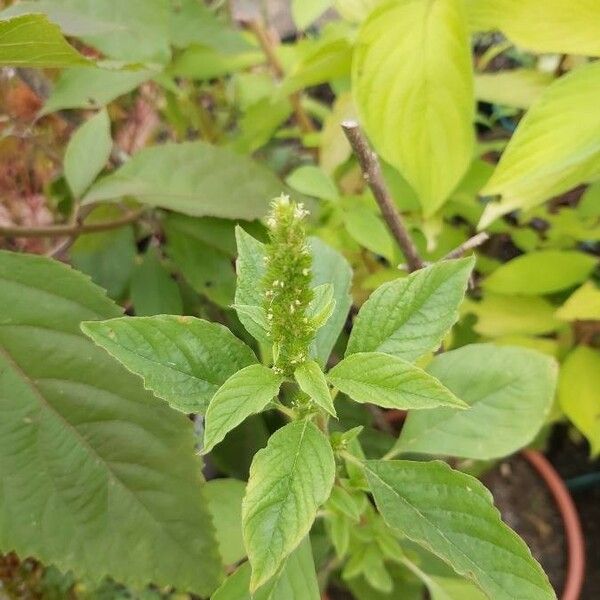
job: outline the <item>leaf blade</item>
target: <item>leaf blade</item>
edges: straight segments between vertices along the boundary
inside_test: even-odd
[[[318,364],[314,361],[308,361],[296,369],[294,376],[301,390],[310,396],[312,400],[332,416],[337,417],[336,413],[326,379]]]

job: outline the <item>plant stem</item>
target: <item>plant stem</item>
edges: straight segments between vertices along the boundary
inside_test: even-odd
[[[384,219],[390,231],[397,242],[406,259],[409,273],[422,268],[424,264],[412,239],[393,201],[385,183],[377,156],[370,147],[365,137],[356,121],[343,121],[341,126],[357,157],[364,177],[368,184],[378,204]]]
[[[82,223],[78,223],[40,227],[12,226],[0,226],[0,237],[25,237],[30,238],[76,236],[85,233],[90,233],[110,230],[130,224],[136,221],[143,214],[144,208],[136,211],[130,211],[122,216],[113,220],[87,224]]]
[[[476,248],[483,244],[490,239],[490,235],[485,232],[480,232],[467,240],[462,244],[447,254],[442,260],[448,260],[452,259],[459,258],[464,255],[468,251]]]
[[[255,18],[246,22],[246,26],[251,30],[256,37],[275,75],[279,79],[283,79],[285,75],[284,68],[276,53],[274,44],[268,32],[261,22]],[[288,96],[293,109],[297,123],[303,133],[315,132],[315,127],[313,123],[306,113],[301,102],[301,97],[299,91]]]

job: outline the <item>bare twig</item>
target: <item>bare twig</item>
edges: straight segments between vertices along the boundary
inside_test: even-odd
[[[285,71],[275,50],[275,46],[271,37],[266,29],[260,21],[255,19],[244,22],[248,29],[250,29],[257,39],[275,75],[279,79],[283,79],[285,75]],[[315,132],[315,126],[304,110],[301,104],[301,97],[299,92],[294,92],[289,98],[291,104],[298,124],[303,133]]]
[[[144,208],[136,211],[130,211],[115,219],[101,222],[86,224],[79,222],[61,225],[54,225],[42,227],[10,226],[0,226],[0,237],[25,237],[30,238],[53,237],[76,236],[81,234],[105,231],[128,225],[136,221],[143,214]]]
[[[353,121],[344,121],[341,125],[359,161],[364,177],[372,191],[381,211],[383,217],[388,227],[403,253],[407,262],[408,270],[412,272],[422,268],[424,264],[396,207],[387,189],[377,156],[370,147],[357,122]]]
[[[447,254],[443,259],[444,260],[459,258],[467,252],[480,246],[490,239],[489,234],[485,232],[481,232],[467,240],[459,246]]]

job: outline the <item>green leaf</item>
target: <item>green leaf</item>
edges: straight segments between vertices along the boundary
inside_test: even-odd
[[[600,352],[592,348],[584,346],[577,346],[567,357],[560,372],[559,389],[559,399],[561,407],[567,416],[586,437],[590,444],[592,457],[596,457],[600,452],[600,397],[598,393],[600,386]]]
[[[380,0],[334,0],[334,4],[336,9],[344,18],[355,22],[359,22],[366,18],[376,5],[382,1]]]
[[[475,30],[501,29],[508,38],[519,46],[537,53],[575,54],[582,55],[600,56],[600,7],[597,3],[586,0],[572,0],[569,4],[569,10],[565,10],[565,6],[563,0],[469,0],[467,4],[470,22]],[[531,26],[537,23],[544,23],[543,27]]]
[[[327,377],[331,384],[358,402],[375,404],[384,408],[403,409],[429,409],[441,406],[457,408],[466,408],[466,404],[445,387],[436,379],[418,367],[398,357],[378,352],[359,352],[348,356],[330,370]]]
[[[379,287],[364,304],[356,317],[346,352],[346,356],[358,352],[383,352],[411,361],[438,347],[446,333],[458,319],[458,308],[463,298],[475,259],[471,258],[440,262],[413,273],[407,277],[389,282]]]
[[[169,67],[168,72],[172,76],[189,78],[202,81],[216,78],[257,66],[265,62],[265,54],[259,50],[251,50],[233,54],[228,52],[197,45],[192,45],[177,56]]]
[[[550,333],[560,328],[561,324],[555,316],[555,306],[545,299],[537,296],[498,295],[486,292],[482,300],[478,302],[468,302],[464,309],[464,313],[474,313],[477,317],[477,322],[474,327],[475,331],[481,335],[489,337],[496,337],[508,335],[536,335]]]
[[[313,401],[332,416],[337,417],[334,406],[325,376],[318,364],[314,361],[308,361],[296,369],[294,376],[301,390],[310,396]]]
[[[399,452],[409,452],[452,456],[481,460],[493,459],[509,455],[530,443],[544,424],[551,410],[556,386],[557,366],[554,360],[536,351],[507,346],[500,347],[482,344],[473,344],[435,357],[426,370],[471,407],[466,411],[455,411],[445,408],[419,412],[410,412],[395,448]]]
[[[502,522],[488,490],[475,478],[452,469],[444,463],[437,461],[426,462],[404,461],[367,461],[365,470],[378,508],[388,525],[396,529],[404,536],[429,550],[449,564],[457,573],[475,581],[487,595],[495,600],[513,600],[517,597],[532,600],[552,600],[555,595],[545,574],[521,539]]]
[[[211,401],[206,412],[204,442],[203,452],[207,453],[217,444],[223,440],[226,434],[237,426],[249,416],[263,411],[267,406],[277,395],[283,379],[272,370],[260,364],[255,364],[246,367],[230,376],[217,391]]]
[[[312,283],[313,289],[318,290],[319,286],[326,284],[333,285],[333,299],[335,303],[333,312],[325,324],[318,329],[311,348],[311,354],[322,368],[325,365],[344,326],[352,303],[350,292],[352,277],[352,269],[344,257],[338,252],[317,238],[311,238],[310,243],[313,260],[312,271]]]
[[[255,455],[250,472],[250,476],[242,510],[244,539],[252,569],[250,588],[255,590],[271,578],[277,571],[284,560],[300,543],[311,528],[318,508],[328,497],[334,481],[335,463],[332,450],[328,440],[311,422],[305,420],[291,423],[278,430],[270,439],[268,445]]]
[[[326,283],[313,288],[313,298],[310,302],[307,309],[307,314],[313,321],[317,329],[323,326],[333,314],[336,302],[333,298],[334,294],[334,288],[332,284]]]
[[[131,298],[136,316],[152,316],[162,314],[181,315],[183,311],[182,299],[179,287],[172,277],[170,273],[163,265],[158,254],[158,249],[150,247],[143,256],[140,263],[136,266],[132,276],[131,287]]]
[[[118,316],[121,312],[88,278],[58,262],[35,256],[0,252],[0,305],[4,306],[0,332],[0,458],[3,473],[0,498],[0,550],[38,558],[42,562],[96,581],[108,575],[127,585],[139,587],[152,583],[207,595],[217,586],[222,575],[211,522],[202,491],[201,464],[195,456],[192,423],[143,390],[138,380],[82,335],[78,328],[83,320],[105,319]]]
[[[474,99],[470,44],[461,0],[393,0],[384,3],[372,12],[361,28],[353,62],[353,82],[355,98],[361,119],[377,151],[387,162],[396,167],[417,192],[425,215],[432,216],[444,202],[465,173],[472,159],[474,138],[473,125]]]
[[[491,274],[484,282],[484,289],[497,293],[511,295],[515,294],[531,296],[548,294],[572,287],[586,280],[590,274],[598,264],[598,260],[594,257],[577,251],[543,250],[522,255],[502,265]]]
[[[332,5],[332,0],[292,0],[292,14],[294,22],[299,30],[305,30]]]
[[[41,110],[41,114],[45,115],[59,110],[75,108],[92,109],[102,107],[118,97],[131,91],[154,75],[157,71],[143,70],[122,71],[88,67],[84,68],[68,68],[60,74],[48,99]]]
[[[536,102],[541,95],[552,82],[554,78],[553,74],[531,69],[522,68],[496,72],[479,74],[475,78],[475,92],[477,99],[489,103],[526,109]]]
[[[226,565],[234,564],[245,556],[245,549],[243,544],[241,514],[241,508],[246,486],[245,482],[230,478],[214,479],[206,483],[204,491],[215,528],[216,536],[219,546],[221,556]]]
[[[211,600],[319,600],[320,596],[313,558],[308,536],[286,560],[282,568],[278,574],[253,594],[249,590],[251,572],[250,565],[247,561],[231,575],[214,594]]]
[[[335,184],[331,177],[320,168],[314,165],[303,165],[294,170],[286,179],[286,183],[293,189],[303,194],[317,198],[329,200],[334,200],[338,198],[339,194]]]
[[[124,196],[133,196],[142,203],[169,209],[193,216],[214,216],[235,219],[253,219],[263,216],[267,210],[269,200],[281,193],[282,185],[274,174],[267,168],[249,158],[203,142],[187,142],[179,144],[166,144],[144,149],[137,153],[123,166],[114,173],[102,179],[93,186],[83,200],[84,204],[102,201],[118,201]]]
[[[59,27],[49,21],[46,16],[39,14],[27,14],[0,21],[0,66],[24,67],[33,68],[62,68],[77,65],[91,64],[88,60],[67,43],[62,34]]]
[[[594,62],[580,67],[551,84],[520,122],[491,178],[480,194],[489,196],[500,195],[502,200],[487,205],[479,224],[480,229],[486,227],[499,217],[516,209],[529,209],[541,203],[597,176],[600,169],[600,115],[597,109],[597,98],[600,91],[600,63]]]
[[[75,198],[79,198],[91,184],[104,167],[111,153],[112,143],[110,128],[110,120],[107,111],[103,109],[79,128],[72,137],[65,152],[64,163],[65,178]]]
[[[557,317],[563,320],[571,321],[580,320],[593,320],[600,321],[600,290],[592,281],[588,281],[572,294],[556,313]]]
[[[237,244],[238,255],[236,263],[237,281],[235,293],[235,308],[240,320],[248,332],[257,340],[266,344],[270,343],[267,331],[263,324],[263,320],[260,316],[264,298],[264,291],[262,287],[262,281],[265,275],[265,246],[237,225],[235,232]]]
[[[143,378],[145,387],[168,402],[172,407],[186,413],[203,413],[215,393],[226,380],[240,369],[257,361],[253,352],[222,325],[191,317],[161,315],[152,317],[126,317],[99,322],[87,322],[82,325],[83,331],[124,365],[128,369]]]

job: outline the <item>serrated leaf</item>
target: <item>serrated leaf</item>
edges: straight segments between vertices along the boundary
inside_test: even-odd
[[[252,463],[247,490],[242,509],[244,539],[249,559],[252,566],[251,590],[255,590],[271,578],[285,559],[300,543],[311,527],[318,508],[328,497],[334,481],[335,465],[333,453],[328,440],[311,422],[305,420],[291,423],[278,430],[269,440],[267,447],[257,453]]]
[[[497,268],[483,283],[484,288],[492,292],[510,295],[521,295],[532,296],[548,294],[572,287],[586,280],[590,274],[598,264],[598,258],[581,252],[564,250],[543,250],[519,256]]]
[[[346,352],[346,356],[359,352],[384,352],[411,361],[438,347],[445,334],[458,319],[458,308],[464,296],[474,261],[473,257],[464,259],[440,262],[413,273],[407,277],[389,282],[379,287],[364,304],[356,317]]]
[[[432,216],[444,202],[465,173],[472,159],[474,138],[473,124],[474,112],[473,79],[470,44],[461,0],[393,0],[384,3],[372,12],[361,28],[353,60],[353,83],[355,99],[361,120],[378,153],[399,171],[417,192],[425,215]]]
[[[600,321],[600,290],[592,281],[588,281],[573,293],[561,307],[556,312],[556,316],[560,319],[569,321],[580,320],[593,320]]]
[[[192,216],[214,216],[226,218],[253,219],[263,216],[267,210],[269,200],[281,193],[283,185],[269,169],[248,157],[242,156],[224,148],[212,146],[204,142],[186,142],[179,144],[167,144],[146,148],[137,153],[124,165],[112,174],[98,181],[88,192],[83,200],[84,204],[102,201],[118,201],[124,196],[132,196],[142,203],[169,209]]]
[[[399,452],[409,452],[452,456],[481,460],[500,458],[509,455],[530,443],[544,424],[553,404],[557,374],[557,365],[552,359],[540,353],[526,349],[506,346],[500,347],[482,344],[473,344],[435,357],[426,370],[471,407],[466,411],[454,411],[444,408],[420,412],[410,412],[395,448]]]
[[[206,412],[205,421],[205,431],[203,452],[207,453],[224,438],[226,434],[237,426],[249,416],[261,412],[277,395],[283,378],[272,370],[260,364],[255,364],[246,367],[230,376],[217,391],[211,401]]]
[[[367,461],[365,470],[378,508],[386,522],[404,536],[429,550],[449,564],[456,572],[476,582],[487,595],[495,600],[513,600],[517,597],[530,600],[550,600],[556,597],[547,577],[522,540],[502,522],[488,490],[475,478],[452,469],[444,463],[437,461],[426,462],[406,461]]]
[[[308,536],[287,559],[279,573],[252,595],[249,589],[251,573],[250,564],[247,562],[240,566],[222,585],[215,593],[210,600],[319,600],[320,596],[310,542]]]
[[[139,85],[156,74],[156,71],[144,69],[128,71],[111,70],[93,67],[80,68],[80,66],[63,70],[57,79],[49,97],[42,108],[40,114],[45,115],[59,110],[76,108],[89,109],[99,108],[107,104],[116,98],[133,90]]]
[[[520,122],[490,180],[480,193],[486,196],[501,196],[500,202],[488,203],[479,224],[480,229],[486,227],[497,218],[516,209],[529,209],[582,183],[596,177],[600,171],[600,115],[597,109],[597,98],[600,91],[600,63],[594,62],[580,67],[552,83]]]
[[[104,167],[111,153],[112,143],[110,128],[110,120],[107,111],[102,109],[79,128],[72,137],[66,149],[64,160],[65,177],[74,197],[79,198],[91,184]]]
[[[563,0],[468,0],[467,7],[471,26],[476,30],[500,29],[512,41],[522,47],[537,53],[557,53],[600,56],[600,6],[593,0],[572,0],[569,4],[569,10],[565,10],[565,6]],[[531,26],[537,23],[544,23],[543,27]]]
[[[47,17],[41,14],[26,14],[0,21],[0,66],[5,66],[35,68],[61,68],[92,63],[70,45],[69,45],[63,36],[59,27],[49,21]]]
[[[245,549],[243,543],[241,519],[241,507],[246,485],[243,481],[231,478],[212,479],[206,483],[204,491],[215,528],[216,537],[224,564],[229,565],[234,564],[245,556]]]
[[[195,456],[192,423],[144,390],[138,381],[107,354],[84,337],[79,330],[81,320],[115,318],[121,312],[101,291],[81,274],[57,262],[35,256],[0,252],[0,304],[3,308],[0,337],[0,462],[3,475],[0,498],[0,549],[4,552],[14,551],[96,582],[108,574],[124,584],[139,587],[152,583],[210,595],[222,576],[211,522],[202,491],[201,464]]]
[[[348,356],[329,371],[327,378],[332,385],[358,402],[375,404],[384,408],[401,409],[429,409],[441,406],[449,406],[455,408],[466,408],[466,404],[436,379],[418,367],[398,357],[378,352],[360,352]]]
[[[312,400],[331,415],[336,418],[337,416],[325,376],[318,364],[314,361],[308,361],[296,369],[294,376],[301,390],[310,396]]]
[[[559,399],[561,407],[567,416],[587,438],[590,444],[591,455],[594,457],[600,454],[600,396],[598,392],[600,388],[600,352],[590,347],[579,346],[570,352],[563,364],[560,374],[559,389]]]
[[[125,317],[105,321],[82,323],[83,331],[124,365],[128,369],[143,378],[145,387],[168,402],[172,407],[186,413],[204,413],[212,397],[226,380],[240,369],[257,361],[253,352],[224,326],[192,317],[160,315],[152,317]]]

